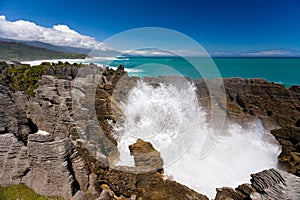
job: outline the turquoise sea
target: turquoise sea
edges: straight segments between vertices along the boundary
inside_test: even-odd
[[[195,58],[191,57],[186,59],[179,57],[122,57],[112,61],[110,60],[93,61],[98,63],[117,67],[119,64],[123,64],[128,70],[130,76],[148,76],[171,75],[182,75],[194,79],[202,77],[211,78],[218,77],[218,74],[213,70],[214,64],[220,73],[221,77],[227,78],[231,77],[254,78],[262,78],[274,82],[281,83],[288,87],[292,85],[300,85],[300,58],[232,58]]]

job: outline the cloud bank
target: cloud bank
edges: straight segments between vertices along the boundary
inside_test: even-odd
[[[7,21],[5,16],[1,15],[0,18],[0,37],[9,39],[29,41],[38,41],[55,45],[60,46],[67,46],[85,48],[91,49],[94,48],[105,50],[106,48],[104,44],[89,36],[82,35],[75,31],[71,29],[66,25],[55,25],[51,28],[42,27],[34,23],[29,21],[19,20],[13,22]]]
[[[300,52],[298,51],[282,49],[269,49],[267,50],[257,50],[241,52],[237,51],[238,52],[217,51],[210,51],[209,54],[214,57],[300,57]]]
[[[181,56],[202,57],[210,57],[208,56],[215,57],[300,57],[300,52],[291,50],[280,49],[258,50],[241,52],[237,51],[236,52],[230,51],[210,51],[206,52],[208,53],[189,50],[165,50],[155,49],[149,48],[149,49],[127,50],[121,50],[119,51],[126,55],[141,56]]]

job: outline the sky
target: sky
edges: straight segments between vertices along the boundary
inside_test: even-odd
[[[159,27],[171,29],[184,34],[194,39],[208,51],[221,55],[236,55],[244,53],[255,56],[260,55],[300,55],[300,0],[175,0],[171,1],[161,0],[144,1],[140,0],[132,0],[128,1],[120,0],[89,0],[81,1],[75,0],[71,1],[55,0],[48,1],[34,0],[0,0],[0,37],[15,37],[30,40],[37,39],[45,42],[54,41],[53,44],[65,44],[64,36],[70,35],[69,44],[74,46],[87,47],[94,45],[101,45],[101,41],[121,32],[135,28],[146,27]],[[47,41],[44,37],[49,37]],[[44,33],[43,37],[39,36]]]

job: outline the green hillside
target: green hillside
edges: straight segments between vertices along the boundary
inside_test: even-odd
[[[87,56],[83,54],[75,54],[59,52],[46,49],[27,45],[19,43],[12,42],[0,41],[0,60],[4,60],[8,61],[15,60],[19,61],[32,60],[54,59],[73,59],[84,58]]]

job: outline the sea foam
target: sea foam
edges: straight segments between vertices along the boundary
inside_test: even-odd
[[[173,179],[201,193],[213,198],[216,193],[216,188],[225,186],[236,187],[240,184],[249,182],[250,174],[272,167],[276,169],[277,161],[277,157],[280,152],[280,147],[270,133],[265,130],[259,121],[254,121],[250,127],[245,130],[239,125],[233,123],[225,128],[221,135],[215,135],[214,127],[207,123],[206,118],[207,113],[198,103],[195,91],[195,87],[189,83],[185,83],[181,87],[177,87],[171,84],[162,84],[154,87],[147,83],[140,81],[135,88],[132,89],[128,96],[127,102],[122,103],[122,108],[126,117],[125,123],[115,127],[115,137],[118,138],[118,148],[120,152],[120,159],[116,165],[121,165],[134,166],[133,158],[129,154],[128,145],[135,143],[138,138],[151,142],[154,147],[160,152],[164,162],[165,176]],[[217,143],[209,155],[204,158],[200,156],[201,149],[205,147],[206,137],[212,137],[217,138]]]
[[[91,63],[92,63],[100,67],[106,66],[105,61],[109,61],[122,60],[126,61],[129,59],[127,58],[108,57],[94,57],[96,58],[77,59],[63,59],[45,60],[40,60],[28,61],[24,61],[21,63],[32,65],[30,66],[35,66],[39,65],[44,62],[56,63],[61,62],[69,62],[70,64],[79,63],[85,64],[87,65]],[[144,71],[142,69],[134,68],[125,68],[125,72],[126,70],[131,76],[136,75],[140,75],[134,73],[140,73]],[[119,67],[109,66],[111,68],[115,70]]]

